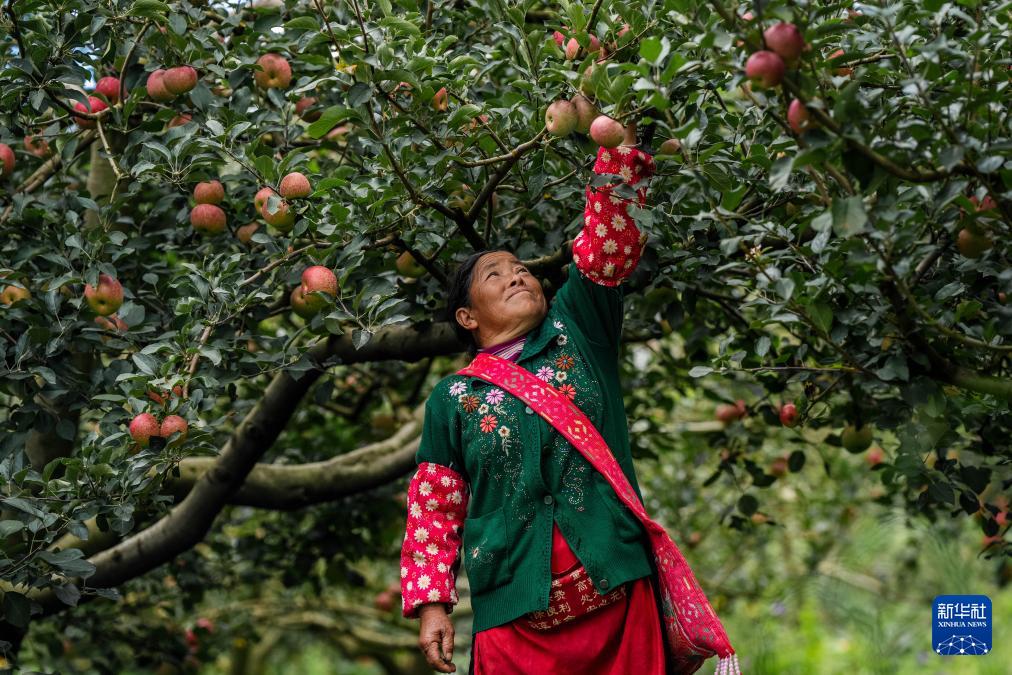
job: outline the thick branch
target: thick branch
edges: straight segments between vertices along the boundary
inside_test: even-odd
[[[335,500],[383,485],[406,474],[414,467],[424,408],[420,405],[411,420],[389,438],[328,460],[297,465],[257,464],[229,503],[262,508],[281,510],[294,510],[314,504]],[[215,465],[215,458],[188,458],[179,463],[180,477],[167,480],[165,484],[174,495],[183,496]]]

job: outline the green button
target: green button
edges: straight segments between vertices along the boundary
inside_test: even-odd
[[[528,406],[526,407],[525,408],[525,413],[530,414],[534,413],[533,412],[532,408]]]
[[[551,505],[554,501],[552,496],[550,495],[546,495],[543,500],[546,505]]]

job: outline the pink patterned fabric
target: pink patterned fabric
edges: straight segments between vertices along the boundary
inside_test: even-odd
[[[712,655],[720,657],[716,673],[732,675],[740,673],[737,657],[720,622],[682,554],[663,527],[651,519],[603,438],[583,412],[556,388],[543,382],[519,365],[488,354],[480,354],[458,374],[478,377],[494,384],[524,401],[563,435],[605,478],[623,502],[643,524],[649,537],[657,568],[662,614],[668,642],[668,661],[676,673],[693,673]]]
[[[595,283],[606,286],[616,286],[634,270],[641,255],[646,236],[640,232],[628,211],[629,199],[615,193],[612,183],[596,188],[589,186],[585,189],[587,198],[584,215],[584,227],[573,242],[573,259],[578,268]],[[654,160],[650,155],[632,147],[620,146],[616,148],[600,148],[594,168],[595,173],[615,174],[621,176],[624,182],[633,185],[654,174]],[[637,189],[638,204],[642,207],[646,198],[646,186]]]
[[[408,510],[406,533],[402,546],[401,559],[402,614],[406,618],[418,618],[418,607],[426,603],[443,602],[450,613],[458,600],[455,583],[460,561],[459,557],[463,523],[466,516],[469,494],[466,482],[459,473],[445,466],[430,462],[420,464],[409,485],[407,502]]]

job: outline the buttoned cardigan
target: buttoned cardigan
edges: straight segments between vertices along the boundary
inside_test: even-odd
[[[522,401],[480,378],[451,375],[438,382],[427,400],[415,474],[408,489],[408,517],[401,558],[403,614],[412,619],[420,605],[443,601],[450,612],[458,599],[454,583],[461,559],[469,580],[475,633],[549,606],[553,520],[601,593],[653,572],[644,529],[598,473],[568,441]],[[636,492],[640,493],[631,457],[627,422],[619,379],[618,357],[623,319],[623,280],[634,269],[645,240],[627,211],[627,200],[607,185],[588,188],[583,227],[574,242],[574,262],[541,323],[528,334],[517,363],[574,400],[601,433]],[[624,147],[600,150],[594,169],[597,173],[615,174],[631,186],[653,173],[653,158],[637,149]],[[641,204],[645,198],[645,186],[636,191]]]

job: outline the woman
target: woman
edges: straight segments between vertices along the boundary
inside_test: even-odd
[[[429,396],[417,460],[419,468],[409,487],[407,530],[402,550],[401,573],[404,617],[421,619],[419,644],[437,672],[452,672],[453,628],[448,616],[458,599],[454,585],[462,552],[474,611],[472,673],[664,674],[662,627],[651,583],[651,556],[642,525],[623,505],[608,484],[570,443],[522,401],[483,379],[456,374],[442,380]],[[476,350],[512,360],[574,401],[601,433],[638,494],[639,490],[631,458],[626,419],[618,377],[618,356],[623,316],[623,291],[619,284],[635,269],[645,239],[628,213],[627,200],[610,185],[588,189],[583,228],[572,245],[575,266],[549,306],[537,280],[510,251],[480,252],[470,257],[456,273],[448,306],[462,338]],[[617,175],[635,188],[641,205],[646,198],[642,180],[653,173],[653,158],[635,147],[635,128],[629,127],[622,147],[599,150],[594,172]]]

